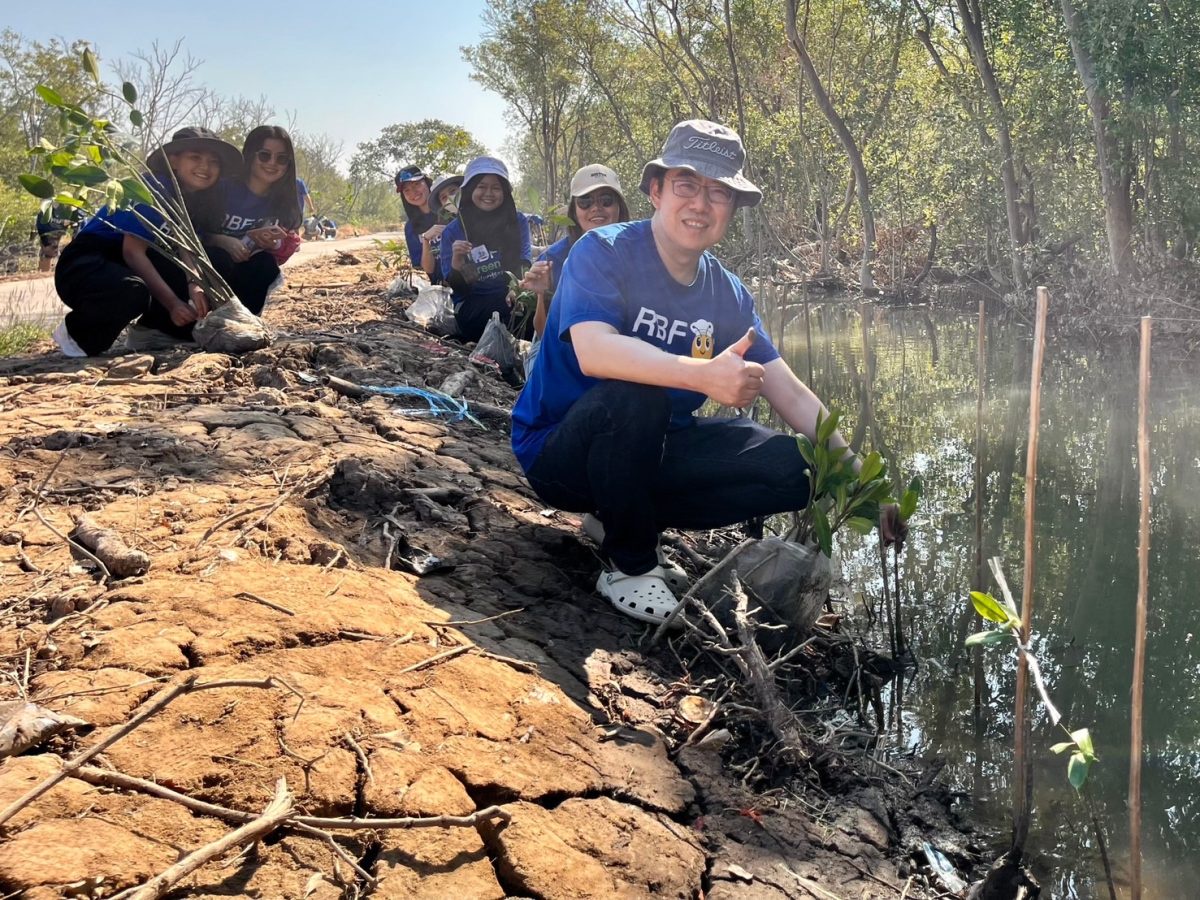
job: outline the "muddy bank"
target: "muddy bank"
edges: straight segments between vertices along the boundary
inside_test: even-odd
[[[919,866],[927,840],[965,867],[976,851],[931,770],[919,762],[875,759],[867,741],[847,743],[841,727],[815,716],[810,761],[800,769],[777,765],[770,740],[748,715],[727,741],[683,746],[692,727],[679,707],[708,688],[675,643],[649,648],[647,629],[607,608],[592,592],[597,560],[575,517],[543,508],[519,476],[503,420],[488,411],[511,406],[513,390],[489,372],[478,372],[465,394],[482,405],[479,422],[399,414],[397,406],[425,408],[420,398],[348,397],[323,383],[329,376],[359,385],[436,387],[469,367],[464,350],[404,323],[382,292],[390,276],[363,253],[360,262],[326,260],[295,272],[267,316],[281,334],[275,346],[240,358],[179,352],[78,361],[45,356],[0,365],[0,521],[3,699],[21,696],[89,722],[0,765],[0,807],[119,726],[168,683],[274,679],[288,688],[231,687],[187,694],[105,751],[91,764],[233,810],[260,813],[282,775],[305,816],[462,816],[498,804],[511,818],[458,827],[338,832],[337,847],[291,829],[195,872],[172,896],[338,897],[935,897],[946,891]],[[145,880],[234,826],[170,800],[70,777],[8,821],[0,849],[0,891],[30,898],[109,895]],[[109,580],[71,554],[64,538],[84,513],[151,559],[144,575]],[[806,671],[821,691],[837,693],[847,673],[816,655]],[[720,551],[719,535],[679,555],[695,576],[698,552]]]

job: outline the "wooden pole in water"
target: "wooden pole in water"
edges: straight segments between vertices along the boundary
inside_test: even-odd
[[[1132,689],[1129,788],[1128,801],[1130,816],[1130,900],[1141,900],[1141,834],[1142,826],[1141,785],[1145,651],[1147,620],[1150,529],[1150,463],[1148,417],[1151,339],[1151,317],[1143,317],[1141,321],[1139,377],[1138,461],[1140,504],[1138,558],[1138,580]]]
[[[1041,398],[1041,376],[1044,357],[1046,320],[1049,295],[1046,287],[1037,287],[1037,306],[1031,378],[1026,476],[1025,480],[1024,561],[1021,607],[1022,618],[1020,635],[1022,648],[1028,646],[1031,633],[1033,607],[1035,506]],[[1027,702],[1029,683],[1028,661],[1025,652],[1019,651],[1016,685],[1014,750],[1015,762],[1014,797],[1014,822],[1012,852],[1015,861],[1020,860],[1029,831],[1032,802],[1032,769],[1029,749],[1030,727]]]
[[[986,566],[983,546],[984,468],[983,458],[984,446],[984,433],[983,429],[986,368],[986,304],[982,299],[979,303],[977,334],[977,398],[975,446],[974,488],[975,502],[975,591],[984,591]],[[973,687],[974,712],[977,717],[981,714],[984,677],[982,647],[976,646],[972,651]],[[976,613],[977,631],[980,619]]]

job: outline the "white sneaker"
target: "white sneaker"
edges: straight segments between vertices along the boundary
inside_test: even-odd
[[[64,356],[71,358],[84,358],[89,356],[69,334],[64,320],[52,331],[52,339]]]
[[[657,549],[657,555],[659,566],[663,571],[663,578],[674,593],[679,596],[686,592],[690,586],[690,580],[687,574],[683,569],[668,558],[660,545]],[[604,542],[604,527],[602,522],[592,514],[588,513],[583,516],[580,527],[584,534],[594,542],[598,547]]]
[[[617,570],[602,571],[597,581],[597,589],[619,611],[637,620],[653,624],[662,624],[678,606],[678,601],[666,583],[662,567],[656,567],[643,575],[631,576]]]

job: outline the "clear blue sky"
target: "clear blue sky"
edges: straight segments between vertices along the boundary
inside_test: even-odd
[[[283,122],[288,111],[295,111],[298,132],[325,133],[344,142],[343,164],[360,142],[372,139],[388,124],[436,117],[465,127],[493,152],[501,153],[508,136],[503,102],[473,82],[458,47],[478,42],[485,0],[326,0],[247,0],[181,4],[172,1],[121,0],[68,14],[62,4],[9,3],[4,25],[28,39],[44,41],[54,38],[90,40],[99,53],[106,77],[111,77],[110,62],[157,42],[168,47],[182,36],[184,49],[203,62],[196,77],[224,96],[267,97]]]

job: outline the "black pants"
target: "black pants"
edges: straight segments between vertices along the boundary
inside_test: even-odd
[[[55,272],[55,287],[60,298],[71,310],[65,320],[68,333],[88,355],[98,355],[108,350],[122,330],[136,319],[138,324],[153,328],[184,340],[191,339],[191,326],[175,326],[166,309],[154,300],[144,281],[125,263],[121,249],[122,241],[97,239],[85,235],[75,239],[63,250]],[[160,253],[150,249],[147,255],[158,272],[179,298],[187,298],[187,278],[185,273]]]
[[[478,342],[493,312],[499,312],[502,324],[507,328],[511,311],[505,293],[495,296],[473,297],[469,296],[455,306],[455,317],[459,331],[458,338],[464,342]]]
[[[266,252],[257,252],[241,263],[234,262],[231,256],[224,250],[214,247],[206,247],[207,254],[215,267],[244,306],[256,315],[261,315],[265,305],[268,289],[280,275],[280,267],[272,255]]]
[[[602,551],[624,574],[641,575],[655,566],[658,534],[665,528],[704,529],[734,524],[756,516],[802,509],[808,502],[809,484],[795,438],[771,430],[747,419],[705,419],[688,428],[669,430],[670,404],[666,389],[618,381],[605,381],[584,393],[553,432],[527,474],[530,484],[543,501],[562,510],[596,513],[606,529]]]

